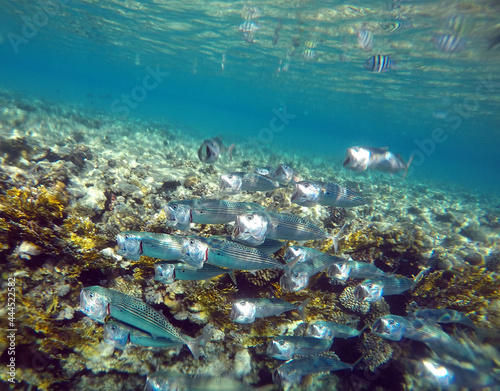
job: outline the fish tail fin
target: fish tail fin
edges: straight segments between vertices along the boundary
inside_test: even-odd
[[[235,275],[234,270],[229,270],[227,273],[230,277],[232,281],[236,286],[237,284],[237,283]]]
[[[232,153],[234,149],[235,145],[235,143],[231,144],[228,148],[228,155],[230,160],[232,160]]]
[[[341,237],[340,237],[344,230],[347,224],[347,221],[338,232],[334,235],[330,236],[330,240],[331,238],[333,242],[333,246],[335,254],[337,253],[338,249],[339,241]]]
[[[204,354],[206,354],[205,347],[206,347],[206,343],[211,339],[213,332],[213,326],[211,327],[206,327],[201,336],[193,339],[190,341],[186,343],[186,344],[190,350],[195,359],[199,359],[200,353],[200,348],[203,349]]]
[[[415,287],[429,270],[430,270],[430,268],[426,268],[422,270],[414,277],[414,280],[413,285],[411,289],[414,289]]]
[[[403,176],[403,178],[404,180],[407,175],[408,171],[412,161],[415,155],[413,155],[415,154],[411,155],[408,162],[406,166],[405,172]]]
[[[311,298],[309,298],[300,303],[299,307],[298,305],[298,310],[302,320],[305,322],[305,307],[308,305],[311,300]]]

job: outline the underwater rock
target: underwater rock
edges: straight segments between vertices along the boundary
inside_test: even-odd
[[[16,251],[18,255],[21,259],[30,260],[31,258],[32,257],[37,256],[42,253],[41,248],[30,242],[24,241],[17,247]]]
[[[465,261],[471,265],[475,265],[475,266],[484,264],[484,260],[483,255],[475,251],[471,251],[467,253],[468,254],[464,257],[464,261]]]
[[[441,214],[435,211],[435,219],[436,221],[448,223],[453,224],[457,221],[457,219],[453,213],[449,212],[448,212]]]
[[[386,340],[380,337],[370,333],[366,334],[365,332],[361,340],[360,346],[360,350],[363,355],[363,364],[367,365],[370,371],[374,372],[376,368],[387,362],[392,358],[394,351],[390,343]]]
[[[488,243],[488,237],[482,229],[480,228],[479,223],[475,222],[471,222],[471,223],[460,231],[460,234],[464,236],[473,241]]]
[[[100,211],[104,210],[105,206],[106,198],[104,192],[96,187],[93,186],[88,188],[86,194],[78,202],[83,206],[89,208],[95,211]]]
[[[355,286],[350,287],[346,287],[342,293],[339,298],[341,304],[347,309],[357,313],[363,314],[367,314],[370,309],[370,302],[365,302],[359,301],[356,299],[354,294]]]

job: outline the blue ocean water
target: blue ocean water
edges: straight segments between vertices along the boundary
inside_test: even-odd
[[[337,2],[258,3],[234,2],[196,2],[180,3],[128,2],[124,5],[108,2],[5,2],[3,8],[0,52],[2,63],[0,86],[20,95],[33,95],[53,102],[73,103],[111,114],[124,114],[124,103],[112,104],[140,84],[150,68],[156,68],[168,75],[133,107],[126,110],[126,116],[174,122],[204,137],[220,133],[238,144],[258,135],[274,116],[273,110],[285,110],[293,117],[280,133],[261,134],[271,148],[287,149],[330,161],[337,170],[347,147],[354,145],[387,146],[407,159],[416,153],[410,180],[425,178],[453,183],[488,192],[498,191],[500,158],[498,141],[499,105],[498,45],[488,50],[489,40],[495,33],[494,3],[467,7],[468,3],[452,2],[445,12],[431,2],[354,2],[351,7]],[[457,15],[464,16],[468,25],[462,38],[468,42],[465,50],[455,53],[437,51],[432,36],[448,31],[447,19]],[[375,33],[374,49],[365,53],[356,43],[356,30],[364,25],[373,26],[407,20],[414,27],[392,34]],[[261,6],[263,15],[257,18],[256,43],[247,43],[237,27],[246,19],[242,9],[249,6]],[[371,55],[388,53],[395,60],[397,69],[382,73],[372,73],[363,68],[363,64]],[[317,61],[307,61],[300,55],[307,42],[313,42],[319,55]],[[430,141],[435,128],[442,129],[446,140],[440,143]],[[277,45],[272,44],[277,24],[282,23]],[[294,53],[293,39],[300,42]],[[327,12],[336,7],[337,14]]]

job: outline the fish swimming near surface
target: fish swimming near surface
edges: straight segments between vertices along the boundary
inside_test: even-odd
[[[380,27],[382,31],[388,34],[398,33],[407,29],[413,27],[413,23],[410,21],[397,21],[395,22],[391,22],[383,24]]]
[[[263,243],[266,238],[288,240],[303,241],[321,239],[332,239],[334,248],[336,253],[338,246],[338,240],[345,226],[335,235],[331,235],[316,225],[310,220],[294,214],[269,212],[268,210],[261,212],[253,212],[244,214],[237,216],[232,235],[233,239],[251,246]]]
[[[180,341],[187,345],[196,360],[200,354],[200,344],[202,347],[209,336],[204,333],[201,337],[193,338],[183,334],[170,323],[164,315],[143,301],[131,296],[115,290],[106,288],[99,286],[92,286],[81,289],[80,298],[80,310],[92,319],[100,323],[104,323],[108,316],[148,333],[154,338],[159,337]]]
[[[373,34],[370,30],[366,29],[361,29],[363,30],[358,31],[357,37],[358,35],[357,41],[360,47],[365,51],[369,51],[373,49]]]
[[[364,63],[364,68],[372,72],[379,73],[386,72],[392,69],[396,68],[395,62],[391,59],[389,55],[382,55],[378,54],[371,57]]]
[[[280,299],[274,298],[258,298],[256,299],[239,299],[233,302],[230,316],[232,321],[236,323],[246,324],[253,323],[256,318],[263,318],[278,315],[293,310],[298,310],[303,321],[305,318],[304,310],[311,299],[307,299],[298,305],[295,305]]]
[[[376,148],[363,146],[355,146],[347,149],[346,155],[343,164],[344,168],[357,172],[363,171],[368,169],[393,174],[400,172],[404,172],[403,178],[405,178],[413,158],[413,154],[407,163],[399,154],[395,154],[389,151],[387,147]]]
[[[190,223],[205,224],[225,224],[235,221],[237,215],[248,212],[258,210],[262,210],[265,208],[257,203],[243,202],[235,202],[223,200],[211,199],[187,199],[189,200],[173,201],[167,203],[164,209],[167,219],[167,225],[180,230],[190,230]]]
[[[231,161],[232,159],[232,152],[234,148],[235,144],[231,144],[230,146],[226,148],[219,136],[213,138],[205,139],[200,147],[198,151],[198,156],[200,161],[207,164],[212,164],[216,162],[222,153],[227,152]]]
[[[434,38],[435,47],[439,50],[446,53],[455,53],[463,50],[466,46],[466,42],[464,38],[460,38],[458,35],[450,34],[443,34]]]
[[[198,375],[185,374],[175,371],[159,371],[147,375],[146,385],[144,391],[252,391],[254,388],[237,380],[222,376]]]
[[[333,343],[333,339],[320,339],[311,337],[289,336],[282,336],[280,337],[274,337],[269,341],[266,353],[269,356],[279,360],[287,360],[291,359],[295,356],[302,356],[319,354],[329,349]]]
[[[147,232],[131,231],[123,231],[117,235],[117,239],[118,249],[117,254],[129,259],[137,261],[141,255],[164,260],[175,260],[179,258],[181,254],[182,243],[183,237],[172,235]]]
[[[250,20],[246,20],[248,21],[243,22],[239,25],[238,30],[244,33],[253,33],[257,31],[260,27]]]
[[[295,184],[295,190],[291,197],[291,202],[302,206],[311,207],[318,204],[327,206],[331,206],[347,208],[358,206],[368,203],[359,194],[349,189],[333,183],[329,182],[300,181]]]
[[[116,321],[110,321],[104,324],[103,340],[108,343],[112,344],[116,348],[124,350],[127,346],[129,344],[147,347],[160,348],[171,348],[175,347],[180,348],[184,345],[182,341],[159,337],[153,338],[151,335],[141,330]]]

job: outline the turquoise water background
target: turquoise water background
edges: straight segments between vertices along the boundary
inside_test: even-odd
[[[335,1],[249,2],[109,1],[69,1],[59,2],[3,1],[0,23],[0,87],[20,97],[44,99],[49,102],[72,104],[121,119],[115,102],[141,84],[151,66],[169,74],[128,112],[128,117],[173,123],[187,130],[185,135],[202,138],[220,134],[227,141],[240,147],[238,152],[251,158],[251,149],[244,150],[249,137],[258,137],[280,109],[296,116],[261,146],[271,151],[279,149],[323,159],[335,169],[342,170],[341,164],[346,148],[355,145],[386,146],[407,158],[415,152],[414,169],[408,180],[448,182],[487,192],[500,191],[500,144],[499,139],[500,109],[499,44],[488,51],[488,40],[495,35],[500,21],[499,2],[421,1],[387,3],[383,1],[354,1],[349,4]],[[434,48],[433,37],[448,31],[447,21],[458,14],[468,23],[463,35],[468,47],[459,53],[443,53]],[[388,35],[374,28],[374,49],[366,53],[358,47],[356,31],[365,26],[370,27],[410,19],[414,27]],[[255,43],[245,42],[238,27],[244,20],[245,7],[256,6],[263,15],[254,21],[258,26]],[[391,54],[398,68],[380,75],[363,69],[363,63],[374,54]],[[306,61],[300,54],[307,49],[306,42],[313,42],[319,56],[317,61]],[[442,129],[446,140],[431,147],[428,141],[436,128]],[[277,45],[271,44],[280,18],[283,24]],[[301,41],[294,55],[290,57],[293,39]],[[285,72],[282,67],[287,61],[290,68]],[[37,17],[39,26],[33,24]]]

